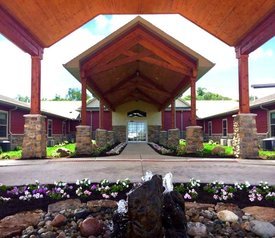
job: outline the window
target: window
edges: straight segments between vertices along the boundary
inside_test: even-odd
[[[222,122],[222,136],[227,136],[227,127],[228,129],[227,124],[227,119],[223,119]]]
[[[271,137],[275,137],[275,111],[271,112],[270,113],[270,135]]]
[[[47,124],[47,133],[48,137],[52,137],[53,131],[53,121],[50,119],[48,119]]]
[[[7,138],[8,136],[8,113],[4,111],[0,111],[0,138]]]
[[[66,121],[63,121],[62,124],[62,135],[65,136],[66,136]]]
[[[208,124],[208,136],[212,136],[212,121],[209,121]]]

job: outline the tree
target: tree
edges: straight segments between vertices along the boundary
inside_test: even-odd
[[[23,96],[18,94],[16,98],[18,101],[30,103],[30,97],[26,96]]]
[[[81,99],[81,93],[80,89],[76,88],[70,88],[69,87],[68,92],[66,96],[66,99],[70,101],[80,101]]]
[[[216,93],[209,92],[204,88],[198,87],[197,90],[196,100],[232,100],[231,98],[223,96],[219,94],[214,94]],[[191,100],[191,96],[189,95],[185,97],[184,96],[184,100]]]
[[[52,101],[63,101],[66,99],[62,98],[61,97],[61,96],[57,94],[56,94],[54,98],[53,97]]]

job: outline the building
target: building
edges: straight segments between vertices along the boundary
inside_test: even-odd
[[[30,110],[30,104],[18,101],[14,99],[1,95],[0,96],[0,145],[3,150],[13,149],[17,147],[21,147],[23,142],[24,132],[24,115],[29,114]],[[54,145],[61,142],[65,140],[71,140],[75,138],[75,127],[79,124],[79,120],[75,117],[77,112],[73,112],[71,116],[65,114],[65,110],[60,109],[65,107],[63,101],[63,107],[59,107],[58,102],[46,102],[51,104],[51,110],[47,109],[42,110],[42,115],[46,117],[46,122],[45,127],[47,138],[47,145]],[[53,108],[58,108],[59,112],[53,112]],[[42,108],[44,103],[42,101]]]

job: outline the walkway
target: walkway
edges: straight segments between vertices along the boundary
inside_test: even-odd
[[[173,172],[174,182],[185,182],[192,178],[200,179],[203,182],[211,182],[215,180],[223,181],[229,183],[248,181],[251,183],[258,183],[261,181],[267,181],[271,184],[275,184],[275,178],[274,174],[275,168],[275,161],[249,160],[225,159],[209,159],[183,158],[157,155],[150,147],[145,144],[128,144],[122,154],[117,156],[94,158],[84,158],[40,160],[0,160],[0,183],[10,185],[17,185],[29,183],[34,183],[35,179],[43,183],[52,183],[56,181],[74,182],[78,179],[87,177],[98,183],[101,179],[106,178],[113,182],[119,179],[129,178],[134,182],[139,182],[141,177],[146,171],[150,171],[164,175],[169,172]]]

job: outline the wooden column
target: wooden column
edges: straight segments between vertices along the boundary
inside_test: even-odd
[[[161,112],[161,130],[164,130],[164,126],[165,120],[164,122],[165,118],[165,110],[164,108]]]
[[[42,57],[40,56],[31,56],[31,63],[32,61],[31,68],[31,109],[30,113],[33,114],[40,114],[41,112],[40,100],[41,96],[41,61]]]
[[[250,113],[249,102],[249,88],[248,69],[248,55],[237,55],[238,63],[238,70],[239,90],[239,113]]]
[[[171,102],[171,129],[175,129],[175,100],[174,98]]]
[[[100,104],[99,119],[99,129],[104,129],[104,105],[102,101],[103,100],[100,100]]]
[[[86,110],[87,102],[86,104],[87,100],[87,92],[86,94],[87,86],[87,79],[84,73],[85,72],[81,72],[81,79],[82,91],[81,98],[82,102],[81,113],[81,125],[87,125],[87,114]]]
[[[194,74],[192,78],[191,76],[190,82],[191,90],[191,126],[196,126],[196,77]]]

